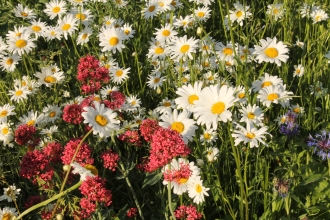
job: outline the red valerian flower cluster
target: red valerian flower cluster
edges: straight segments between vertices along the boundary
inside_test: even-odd
[[[174,214],[177,219],[186,220],[197,220],[202,218],[202,214],[197,211],[196,207],[192,206],[193,205],[187,206],[183,205],[179,207],[175,210]]]
[[[121,108],[124,104],[126,99],[125,95],[119,91],[112,91],[107,97],[108,99],[103,100],[104,105],[107,107],[112,109],[113,110],[117,110]]]
[[[84,166],[87,164],[91,164],[91,166],[94,162],[94,160],[91,156],[92,152],[92,148],[86,143],[82,143],[82,144],[74,160],[82,166]],[[76,138],[72,139],[65,145],[63,153],[61,157],[63,164],[70,164],[74,154],[81,140],[81,138]]]
[[[40,140],[40,138],[36,136],[36,127],[32,125],[23,124],[18,126],[14,133],[15,133],[15,142],[21,146],[26,145],[31,148],[33,148],[39,144]]]
[[[109,149],[109,150],[102,153],[101,155],[101,159],[104,161],[103,166],[108,169],[112,171],[115,171],[117,166],[117,161],[119,160],[119,156],[118,154],[113,152]]]
[[[140,126],[140,132],[143,137],[147,142],[151,142],[152,136],[155,130],[159,128],[160,127],[157,120],[150,119],[146,119],[144,120],[143,120]]]
[[[63,114],[62,117],[65,122],[73,124],[80,124],[83,120],[84,119],[81,114],[82,113],[82,109],[80,105],[76,104],[68,104],[70,105],[66,105],[63,110]]]
[[[108,83],[110,79],[109,72],[108,68],[103,67],[100,65],[100,61],[93,56],[89,55],[86,56],[79,59],[77,78],[82,84],[81,88],[85,94],[95,93],[96,92],[101,88],[102,84]]]
[[[106,180],[98,176],[94,177],[87,177],[85,181],[84,180],[79,188],[81,192],[85,197],[80,200],[81,211],[79,216],[83,218],[89,218],[91,214],[95,211],[97,207],[97,203],[101,203],[105,205],[106,206],[110,206],[112,202],[112,196],[111,191],[106,189],[105,186],[105,182]]]
[[[147,172],[152,172],[160,168],[169,163],[173,158],[178,156],[182,157],[186,157],[192,151],[188,147],[183,140],[181,135],[177,131],[166,128],[160,127],[156,130],[155,130],[152,136],[150,147],[151,147],[149,161],[145,168]]]
[[[118,139],[125,142],[130,144],[136,147],[141,147],[142,145],[142,141],[140,137],[139,132],[136,130],[128,130],[121,134],[119,135]]]
[[[138,212],[137,208],[130,208],[129,210],[128,208],[126,215],[128,216],[126,217],[133,218],[137,217],[137,210]]]

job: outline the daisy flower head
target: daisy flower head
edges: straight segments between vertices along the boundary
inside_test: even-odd
[[[208,127],[212,126],[212,128],[216,131],[219,121],[227,122],[232,120],[232,113],[228,110],[238,99],[234,97],[235,89],[226,85],[221,86],[218,84],[216,85],[210,85],[209,87],[205,87],[201,92],[199,96],[200,99],[195,102],[196,107],[193,110],[195,119],[197,117],[197,123],[205,125]]]
[[[200,142],[203,143],[204,143],[204,141],[207,143],[211,143],[216,141],[217,139],[217,137],[218,133],[214,130],[210,128],[206,128],[208,129],[204,129],[203,134],[200,135]]]
[[[89,1],[87,0],[69,0],[70,3],[75,6],[82,6],[87,2]]]
[[[57,72],[53,72],[51,67],[43,67],[42,69],[41,67],[41,72],[37,72],[34,74],[38,79],[38,83],[39,81],[40,85],[46,85],[46,87],[50,87],[57,83],[61,83],[64,79],[65,77],[63,72],[61,71]]]
[[[174,103],[174,101],[170,100],[167,98],[164,99],[160,102],[158,106],[155,110],[156,111],[160,113],[160,114],[164,114],[164,115],[169,113],[172,114],[172,109],[174,109],[176,107]]]
[[[112,0],[114,3],[116,7],[120,8],[124,8],[128,3],[128,1],[124,0]]]
[[[144,14],[144,18],[148,19],[151,18],[152,18],[157,15],[160,11],[160,7],[158,3],[158,0],[148,0],[146,3],[146,8],[145,8],[140,12]]]
[[[44,116],[45,115],[44,119],[47,124],[49,122],[54,123],[55,121],[55,120],[59,119],[62,112],[61,108],[56,105],[46,105],[48,106],[43,109]]]
[[[47,41],[54,40],[54,39],[61,40],[62,36],[59,30],[58,31],[58,27],[48,26],[47,28],[46,26],[45,34]]]
[[[211,11],[208,7],[204,6],[205,7],[198,7],[198,8],[194,10],[194,14],[196,19],[201,22],[205,22],[209,19],[211,15]]]
[[[156,28],[157,31],[154,34],[157,41],[162,42],[168,42],[172,40],[178,33],[178,32],[174,30],[174,28],[169,24],[165,24],[167,25],[163,26],[159,29]]]
[[[258,92],[262,89],[268,86],[277,85],[283,84],[283,80],[277,76],[272,76],[267,73],[265,73],[265,75],[261,77],[257,80],[252,83],[252,89],[254,92]]]
[[[313,24],[316,24],[317,23],[328,19],[328,15],[325,11],[321,9],[316,9],[318,10],[314,10],[310,15],[311,19],[313,20]]]
[[[31,33],[35,35],[35,39],[36,39],[41,36],[42,37],[44,37],[46,33],[46,30],[47,26],[45,22],[41,22],[40,19],[38,21],[34,20],[31,22],[30,31]]]
[[[294,45],[302,49],[304,49],[305,44],[303,43],[305,42],[301,42],[298,38],[296,42]]]
[[[122,42],[122,41],[127,38],[122,29],[113,27],[107,28],[109,27],[105,28],[102,28],[100,33],[99,35],[100,45],[102,48],[102,52],[110,51],[115,54],[117,49],[120,53],[124,47],[125,49],[125,45]]]
[[[194,203],[199,204],[205,201],[205,198],[203,197],[210,195],[206,192],[210,189],[203,186],[203,182],[200,177],[201,176],[197,176],[197,177],[189,179],[188,186],[187,185],[188,196],[192,199]]]
[[[214,147],[209,147],[208,149],[207,147],[206,153],[207,161],[211,163],[216,161],[219,156],[219,152],[220,152],[218,148]]]
[[[31,94],[31,92],[28,88],[27,86],[14,86],[14,90],[9,90],[9,95],[11,96],[10,100],[17,102],[20,102],[27,99],[29,94]]]
[[[112,109],[108,108],[96,101],[93,102],[95,108],[88,106],[83,108],[85,112],[81,113],[84,119],[84,123],[89,124],[89,126],[91,126],[93,130],[93,134],[98,134],[101,138],[108,137],[115,131],[119,129],[119,125],[120,121],[116,119],[117,115]]]
[[[16,200],[17,196],[21,190],[21,189],[16,188],[15,184],[14,183],[11,187],[9,184],[8,188],[4,188],[4,193],[1,197],[0,195],[0,201],[4,200],[8,200],[6,201],[10,202],[14,200]]]
[[[220,76],[216,73],[211,72],[213,71],[209,71],[203,74],[204,81],[208,84],[212,84],[216,82],[217,82],[217,80],[219,77]]]
[[[80,22],[84,25],[86,26],[84,27],[89,26],[90,22],[92,22],[93,16],[91,13],[92,12],[88,9],[80,8],[82,9],[78,8],[76,8],[70,11],[70,12],[78,21],[79,24]]]
[[[28,7],[24,7],[22,4],[18,4],[14,10],[14,13],[16,17],[20,17],[24,19],[34,19],[36,15],[35,14],[33,11],[34,10],[29,9]]]
[[[8,54],[9,55],[5,55],[1,57],[0,56],[1,62],[0,60],[0,65],[2,68],[2,70],[5,70],[9,72],[13,72],[16,68],[16,66],[21,59],[21,57],[15,54],[10,55]]]
[[[162,86],[163,82],[167,79],[166,78],[165,76],[161,76],[161,72],[157,71],[157,72],[150,74],[148,77],[147,85],[151,88],[154,89],[156,89]]]
[[[298,76],[296,77],[301,77],[304,73],[304,67],[300,64],[296,65],[294,65],[294,70],[295,68],[293,75],[294,77]]]
[[[284,14],[285,11],[284,4],[279,3],[277,4],[272,4],[267,6],[267,9],[266,14],[267,14],[273,17],[276,22],[279,18],[280,20]]]
[[[35,45],[32,40],[30,36],[30,32],[26,31],[22,31],[21,35],[9,39],[8,46],[9,44],[8,49],[11,53],[16,54],[20,56],[28,53],[35,47]]]
[[[125,80],[129,78],[128,73],[129,75],[130,67],[125,69],[124,69],[120,67],[116,67],[116,66],[110,69],[110,73],[111,79],[114,83],[119,84],[123,83]]]
[[[30,111],[29,111],[27,115],[23,115],[23,116],[19,118],[19,125],[23,125],[25,124],[31,126],[37,126],[43,123],[44,119],[44,114],[38,114],[38,112]]]
[[[91,28],[87,26],[88,27],[86,27],[78,34],[77,41],[77,45],[83,45],[88,42],[89,42],[89,38],[92,34],[92,30]]]
[[[137,95],[130,95],[130,96],[126,98],[126,104],[124,105],[124,109],[127,111],[132,112],[136,111],[141,105],[141,100],[137,98]]]
[[[126,39],[129,39],[134,37],[133,35],[135,34],[135,30],[133,30],[132,25],[131,25],[127,23],[125,23],[121,28],[126,36]]]
[[[306,4],[308,3],[303,3],[302,7],[300,9],[300,13],[302,18],[306,17],[309,18],[311,13],[316,10],[320,9],[320,7],[318,6],[314,6],[314,2],[312,5]]]
[[[234,57],[237,52],[237,46],[239,45],[233,45],[232,43],[228,43],[225,45],[221,43],[219,43],[216,47],[216,52],[218,56],[221,61],[226,61],[231,58],[235,58]]]
[[[177,131],[182,137],[185,143],[188,143],[189,139],[191,141],[195,135],[195,130],[198,128],[195,124],[195,120],[191,119],[190,118],[191,113],[189,111],[185,110],[183,110],[180,114],[177,109],[174,109],[172,113],[164,114],[160,117],[160,120],[159,125],[165,128],[169,127],[173,130]]]
[[[15,218],[13,217],[17,217],[18,214],[15,208],[3,207],[5,208],[0,209],[0,219],[4,219],[3,220],[7,219],[10,220]]]
[[[57,29],[58,32],[61,36],[63,33],[65,40],[67,40],[69,35],[70,37],[78,28],[78,19],[73,16],[75,15],[71,14],[67,14],[62,18],[58,20]]]
[[[197,4],[204,4],[202,5],[207,6],[211,5],[212,2],[214,2],[214,0],[189,0],[189,2],[193,2]]]
[[[9,30],[7,34],[6,33],[6,38],[7,42],[14,38],[20,38],[24,32],[24,35],[29,36],[31,33],[30,29],[25,26],[14,26],[14,30]],[[7,47],[4,49],[8,49],[8,45]]]
[[[95,177],[96,175],[92,173],[92,171],[82,166],[78,163],[76,162],[74,162],[69,165],[73,168],[72,173],[75,174],[79,174],[80,176],[80,181],[85,181],[87,177]]]
[[[246,107],[242,106],[240,110],[239,110],[241,114],[242,118],[241,116],[240,122],[251,123],[256,125],[257,126],[262,126],[263,124],[264,114],[260,108],[260,107],[255,104],[252,107],[250,103]]]
[[[243,20],[247,19],[253,15],[251,14],[253,13],[249,12],[250,6],[245,5],[244,7],[240,2],[235,2],[237,3],[234,3],[235,10],[229,10],[229,19],[231,22],[232,23],[236,22],[241,26],[243,26]]]
[[[0,124],[0,141],[2,141],[4,146],[8,146],[12,148],[13,147],[13,143],[12,143],[14,139],[14,132],[12,128],[13,124],[12,123],[2,122]]]
[[[181,195],[187,191],[187,186],[190,178],[194,178],[199,176],[200,174],[200,169],[193,163],[195,162],[190,162],[186,159],[182,158],[178,158],[178,159],[173,158],[170,164],[165,165],[162,169],[163,177],[164,177],[163,184],[167,186],[171,182],[171,188],[173,188],[173,193],[179,195]]]
[[[271,107],[269,106],[273,103],[278,104],[278,103],[282,105],[284,107],[288,107],[289,105],[289,100],[293,98],[289,97],[294,94],[291,92],[286,91],[286,85],[278,84],[280,85],[276,85],[268,86],[259,91],[259,93],[257,97],[264,106]]]
[[[16,115],[15,111],[14,113],[15,107],[16,106],[11,105],[7,103],[8,104],[6,104],[2,106],[0,106],[0,123],[5,122],[7,122],[7,117],[12,115]]]
[[[56,16],[60,18],[65,14],[67,10],[66,6],[67,6],[66,2],[61,0],[53,0],[48,3],[45,4],[46,8],[45,10],[44,8],[44,12],[48,15],[50,19],[54,19]]]
[[[198,39],[196,40],[193,38],[191,38],[187,39],[187,35],[182,36],[184,37],[177,37],[171,42],[171,46],[169,46],[170,52],[171,50],[171,59],[175,59],[175,61],[179,62],[182,57],[183,61],[187,57],[192,60],[193,58],[192,53],[195,53],[198,46]]]
[[[259,147],[259,142],[266,146],[269,146],[265,143],[264,138],[265,140],[265,135],[269,135],[272,136],[267,132],[268,127],[265,126],[258,129],[249,123],[247,123],[247,127],[245,128],[242,126],[236,123],[236,128],[238,129],[234,130],[234,131],[232,135],[235,139],[235,145],[236,147],[239,143],[243,142],[244,144],[249,143],[251,148],[255,147]]]
[[[262,39],[260,41],[261,46],[256,45],[254,46],[255,50],[254,54],[256,55],[256,60],[258,60],[258,63],[267,62],[274,63],[274,62],[278,65],[276,66],[281,66],[281,62],[282,62],[286,63],[289,57],[287,54],[289,50],[285,44],[284,45],[282,41],[277,42],[277,38],[275,37],[272,39],[267,37],[266,40]]]
[[[183,31],[185,31],[190,28],[192,28],[194,23],[194,19],[193,16],[189,15],[185,16],[184,18],[181,16],[178,18],[176,20],[173,24],[173,25],[178,28],[181,27],[185,30]]]
[[[199,96],[201,92],[203,84],[203,82],[201,81],[196,81],[193,85],[191,84],[185,85],[177,89],[176,94],[180,95],[179,96],[179,97],[175,99],[175,102],[179,108],[185,109],[189,111],[193,111],[191,110],[196,107],[195,102],[200,99]]]
[[[161,13],[171,10],[171,4],[172,0],[158,0],[159,9],[159,13]]]
[[[167,46],[163,43],[158,42],[156,43],[152,43],[149,49],[147,56],[153,60],[159,59],[162,60],[167,59],[165,58],[169,55],[169,51],[168,46]]]
[[[247,90],[243,87],[245,86],[241,86],[240,84],[240,86],[236,88],[236,92],[235,94],[236,98],[238,98],[239,103],[243,104],[247,102],[246,91]]]

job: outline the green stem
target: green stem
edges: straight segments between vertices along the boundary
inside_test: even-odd
[[[58,199],[70,192],[76,189],[80,186],[82,182],[80,180],[79,182],[68,189],[56,195],[49,199],[35,205],[26,210],[16,218],[18,220],[22,218],[23,216],[36,209],[46,205],[53,201]]]
[[[133,196],[135,203],[135,204],[137,207],[141,219],[144,220],[144,217],[140,206],[136,195],[132,186],[128,177],[127,175],[125,178],[125,179]]]
[[[171,203],[172,199],[171,198],[172,191],[171,193],[171,181],[168,181],[168,187],[167,185],[168,191],[168,195],[169,209],[172,216],[172,219],[175,220],[176,220],[176,218],[173,211]],[[171,166],[170,164],[169,166]]]

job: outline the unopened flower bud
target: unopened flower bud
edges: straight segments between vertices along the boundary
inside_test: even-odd
[[[204,161],[201,159],[197,159],[196,162],[199,167],[205,166],[204,165]]]
[[[161,94],[162,91],[160,87],[157,87],[156,92],[157,94]]]
[[[63,220],[63,215],[61,214],[57,214],[56,216],[56,220]]]
[[[132,55],[134,58],[136,56],[136,52],[133,52]]]
[[[63,171],[68,171],[70,166],[71,165],[64,165],[63,167]]]
[[[202,33],[202,29],[203,28],[199,27],[197,29],[197,35],[201,35]]]

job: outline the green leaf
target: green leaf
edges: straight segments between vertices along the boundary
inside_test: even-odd
[[[314,174],[308,177],[308,178],[304,180],[299,184],[298,185],[298,186],[302,186],[307,185],[311,183],[315,182],[324,178],[324,175],[322,174]]]
[[[162,173],[160,172],[154,172],[150,174],[147,174],[145,179],[144,180],[142,188],[144,188],[146,186],[150,185],[150,186],[155,184],[161,179],[162,175]]]

